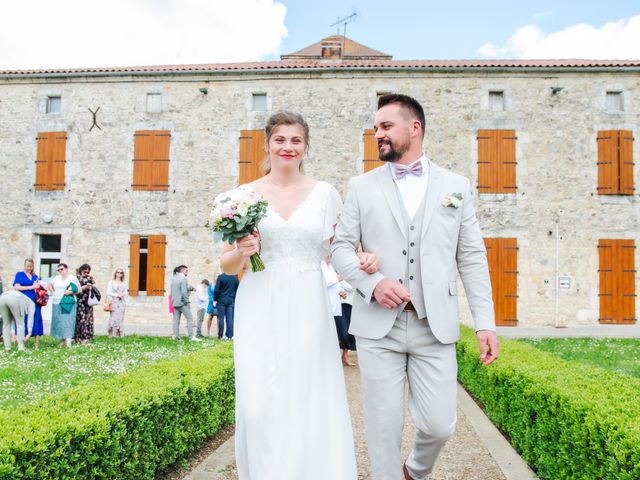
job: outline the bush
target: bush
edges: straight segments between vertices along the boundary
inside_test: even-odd
[[[468,391],[482,403],[489,418],[510,437],[512,444],[541,479],[636,480],[640,478],[640,380],[598,368],[564,360],[518,341],[501,340],[501,358],[487,368],[478,361],[478,345],[473,331],[465,326],[458,347],[459,379]]]
[[[31,404],[25,404],[7,412],[0,412],[0,479],[152,479],[156,473],[174,465],[224,426],[234,422],[234,381],[232,344],[224,343],[211,348],[152,365],[147,365],[129,373],[73,388]]]

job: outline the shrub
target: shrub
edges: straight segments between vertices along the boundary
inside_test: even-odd
[[[191,354],[143,367],[129,373],[69,389],[31,404],[25,404],[7,412],[0,412],[0,479],[152,479],[154,475],[179,461],[222,427],[234,422],[234,383],[232,346],[229,342]]]
[[[458,345],[459,379],[468,391],[482,403],[489,418],[510,437],[512,444],[542,479],[635,480],[640,479],[640,380],[598,368],[564,360],[518,341],[501,340],[501,356],[493,365],[486,367],[479,362],[477,341],[472,330],[465,327]]]

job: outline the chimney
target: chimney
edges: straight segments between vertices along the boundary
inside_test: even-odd
[[[340,61],[342,58],[342,50],[343,48],[341,40],[331,39],[324,39],[321,44],[321,59],[331,61]]]

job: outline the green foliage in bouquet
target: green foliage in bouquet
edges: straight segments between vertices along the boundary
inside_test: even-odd
[[[256,192],[247,187],[242,186],[232,190],[218,195],[215,200],[206,226],[214,231],[215,241],[225,241],[231,244],[257,230],[257,226],[261,219],[266,217],[268,202]],[[253,272],[264,270],[264,264],[257,253],[250,257]]]

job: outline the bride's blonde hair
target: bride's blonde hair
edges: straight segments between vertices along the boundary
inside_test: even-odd
[[[276,128],[282,125],[300,125],[303,130],[303,135],[307,150],[309,147],[309,127],[307,123],[301,115],[297,113],[286,111],[278,111],[269,118],[265,127],[265,148],[266,154],[261,166],[264,175],[268,174],[271,169],[271,165],[268,153],[268,146],[270,139]],[[303,166],[301,161],[299,170],[303,172]]]

